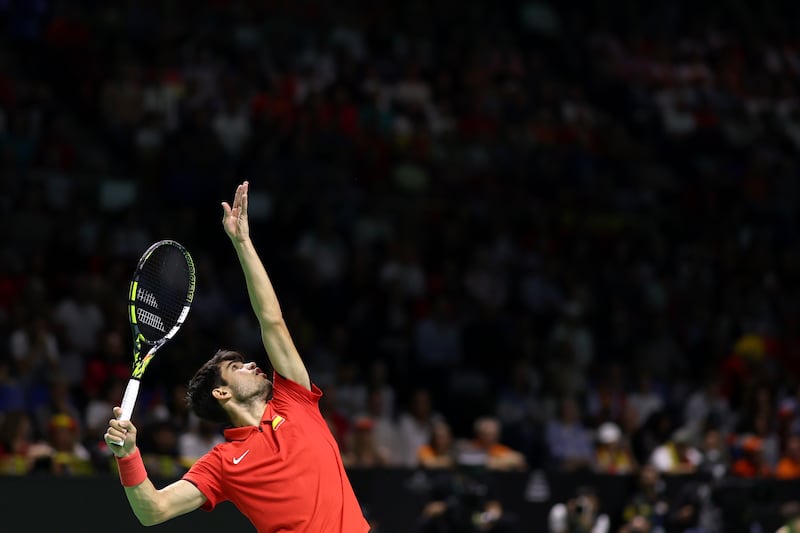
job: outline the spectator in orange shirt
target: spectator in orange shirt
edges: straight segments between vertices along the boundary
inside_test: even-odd
[[[734,476],[746,478],[769,477],[772,473],[770,467],[764,460],[763,449],[763,444],[760,438],[752,435],[746,435],[741,442],[741,446],[742,456],[735,461],[731,471]]]
[[[467,442],[459,454],[458,461],[464,464],[476,464],[481,461],[487,468],[492,470],[517,471],[526,469],[526,460],[522,454],[499,442],[501,425],[495,417],[479,417],[474,423],[475,438],[471,441]]]
[[[795,479],[800,478],[800,434],[796,433],[788,436],[785,449],[775,469],[775,477],[779,479]]]
[[[441,420],[437,420],[432,427],[431,436],[428,444],[421,446],[418,451],[418,458],[420,466],[430,469],[449,468],[455,466],[455,452],[451,429],[445,421]]]

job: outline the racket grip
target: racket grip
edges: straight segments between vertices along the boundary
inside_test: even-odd
[[[140,385],[140,380],[133,378],[131,378],[128,383],[122,400],[121,407],[122,411],[118,419],[121,421],[129,421],[131,418],[138,394]],[[121,446],[125,443],[122,441],[115,443],[120,446]]]
[[[140,380],[133,378],[131,378],[128,382],[122,401],[121,406],[122,411],[118,420],[125,421],[130,421],[138,395],[140,384]]]

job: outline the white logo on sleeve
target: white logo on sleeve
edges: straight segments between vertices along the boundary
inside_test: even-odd
[[[249,449],[242,454],[242,455],[237,458],[233,458],[232,460],[235,465],[239,464],[243,459],[249,452]]]

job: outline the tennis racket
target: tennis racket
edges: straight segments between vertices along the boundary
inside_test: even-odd
[[[122,402],[120,420],[130,420],[138,396],[141,380],[146,369],[157,351],[175,335],[186,319],[194,296],[196,280],[194,263],[188,251],[180,244],[171,240],[162,240],[150,246],[139,261],[130,284],[128,308],[133,340],[133,368]]]

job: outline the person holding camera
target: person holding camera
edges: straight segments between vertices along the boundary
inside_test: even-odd
[[[551,508],[548,519],[549,533],[610,533],[610,518],[605,514],[600,512],[598,499],[594,490],[589,487],[579,487],[576,496],[565,503],[558,503]]]

